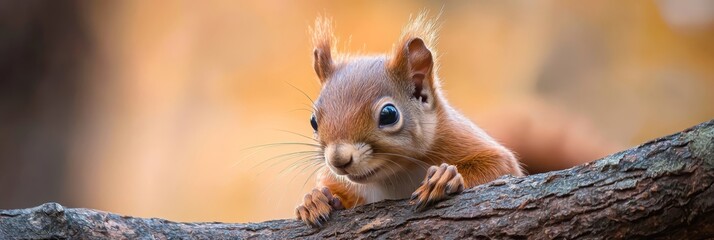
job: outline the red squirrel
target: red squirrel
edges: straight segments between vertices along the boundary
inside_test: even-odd
[[[488,182],[504,175],[523,176],[521,166],[512,152],[500,144],[449,105],[442,92],[437,74],[438,64],[435,60],[434,44],[436,36],[436,21],[427,19],[426,14],[421,14],[408,24],[390,54],[365,56],[339,55],[335,54],[331,22],[320,17],[312,30],[314,49],[314,69],[322,87],[319,97],[314,103],[314,112],[310,120],[326,166],[318,175],[316,188],[304,196],[303,203],[295,209],[297,218],[312,226],[321,226],[334,210],[344,209],[388,199],[399,199],[411,197],[418,211],[471,187]]]

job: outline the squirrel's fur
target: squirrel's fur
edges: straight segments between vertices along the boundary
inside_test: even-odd
[[[442,93],[436,71],[438,67],[435,55],[435,45],[438,27],[435,19],[431,21],[425,12],[410,21],[389,55],[354,56],[336,53],[335,48],[336,39],[332,33],[332,25],[329,19],[319,17],[312,31],[314,49],[314,68],[322,86],[319,98],[315,102],[314,120],[317,125],[315,135],[321,146],[326,167],[317,177],[317,189],[306,195],[303,204],[296,209],[297,217],[310,224],[318,225],[328,217],[331,210],[352,207],[385,199],[414,198],[420,208],[459,192],[464,188],[469,188],[507,174],[518,176],[523,175],[520,165],[512,152],[501,145],[474,124],[451,107]],[[398,109],[399,121],[388,125],[380,125],[380,114],[388,104]]]

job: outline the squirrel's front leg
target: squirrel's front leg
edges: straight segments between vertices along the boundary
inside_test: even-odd
[[[296,208],[297,219],[302,221],[311,226],[315,226],[320,227],[323,223],[329,219],[330,213],[334,210],[340,210],[345,208],[338,198],[332,194],[328,188],[324,187],[320,189],[316,188],[304,196],[303,203]]]
[[[421,186],[411,195],[411,200],[416,200],[416,210],[420,211],[424,209],[428,206],[434,203],[447,198],[463,191],[464,187],[464,180],[456,166],[444,163],[439,166],[432,166],[428,169],[425,180],[423,181]]]

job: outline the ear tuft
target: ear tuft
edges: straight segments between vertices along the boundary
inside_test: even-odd
[[[331,19],[323,17],[318,17],[315,22],[315,27],[310,29],[310,31],[312,36],[313,44],[315,48],[313,52],[314,62],[314,69],[321,83],[324,84],[332,73],[334,66],[332,58],[333,44],[336,41],[332,29],[332,24]]]
[[[407,62],[405,51],[409,49],[413,43],[423,45],[427,50],[431,49],[431,54],[434,56],[433,47],[436,43],[437,34],[439,26],[438,26],[437,21],[439,17],[438,15],[432,19],[428,18],[428,12],[425,11],[415,17],[410,19],[410,21],[403,30],[399,40],[393,47],[393,52],[391,60],[389,64],[390,68],[396,70],[405,70],[404,68]],[[413,41],[419,39],[417,43]]]

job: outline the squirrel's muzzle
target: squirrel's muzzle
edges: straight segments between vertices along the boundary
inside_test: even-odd
[[[359,158],[359,152],[357,148],[354,144],[340,143],[327,144],[324,152],[325,158],[330,166],[334,168],[338,174],[347,174],[347,171],[344,170],[348,168]]]

